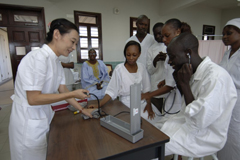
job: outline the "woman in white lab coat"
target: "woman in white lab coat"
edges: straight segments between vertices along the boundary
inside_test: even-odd
[[[115,68],[113,74],[106,90],[104,98],[100,101],[100,106],[102,106],[106,103],[111,99],[115,100],[118,96],[120,101],[124,103],[127,107],[130,107],[130,86],[135,83],[140,83],[141,85],[141,90],[142,96],[151,90],[150,79],[145,66],[141,63],[138,63],[137,60],[139,57],[141,53],[141,47],[139,43],[135,41],[130,41],[125,45],[124,54],[124,55],[126,59],[125,63],[118,64]],[[153,107],[148,109],[146,113],[146,109],[145,111],[146,102],[142,100],[141,103],[141,116],[148,121],[153,124],[159,119],[155,118],[154,117],[154,112],[160,113],[156,107],[154,105]]]
[[[88,96],[83,92],[89,92],[86,90],[82,90],[82,89],[69,92],[65,85],[65,79],[64,72],[58,57],[61,55],[66,56],[75,49],[79,39],[78,28],[71,22],[65,19],[57,19],[51,22],[51,26],[46,39],[47,43],[43,45],[40,49],[29,52],[21,61],[18,68],[15,84],[15,94],[11,97],[13,101],[12,109],[10,117],[9,129],[9,133],[11,157],[12,160],[45,160],[47,151],[47,136],[49,131],[49,127],[54,114],[50,104],[58,101],[65,100],[86,115],[91,117],[91,110],[85,109],[84,111],[82,107],[74,98],[84,99]]]
[[[228,21],[223,29],[223,35],[222,39],[224,44],[226,45],[230,45],[232,47],[227,51],[226,51],[221,62],[220,61],[220,66],[221,66],[226,69],[231,76],[235,85],[237,92],[238,98],[235,106],[233,110],[231,119],[228,132],[228,136],[227,141],[223,149],[219,152],[218,151],[218,156],[219,160],[235,160],[239,159],[240,155],[240,18],[236,18],[229,21]]]

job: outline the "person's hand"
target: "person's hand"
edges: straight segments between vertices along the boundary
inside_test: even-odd
[[[155,114],[152,109],[151,102],[152,101],[147,101],[147,104],[145,108],[144,109],[144,114],[147,110],[148,114],[148,119],[153,120],[155,118]]]
[[[149,92],[145,92],[147,93],[142,93],[141,96],[141,100],[145,99],[146,101],[150,99],[151,98]]]
[[[189,85],[189,82],[191,77],[193,73],[191,64],[185,63],[187,64],[183,64],[183,65],[179,71],[177,73],[178,84],[181,85]]]
[[[80,89],[72,91],[74,93],[74,97],[79,99],[83,99],[88,98],[90,97],[89,92],[88,90],[83,89]]]
[[[161,81],[160,81],[157,86],[159,88],[163,87],[164,85],[165,87],[165,80]]]
[[[185,86],[183,85],[189,85],[189,82],[191,77],[193,73],[191,64],[185,63],[187,64],[183,64],[180,70],[176,71],[176,69],[173,73],[173,76],[177,85],[177,86],[181,93],[181,88]]]
[[[92,118],[92,116],[91,112],[96,109],[83,109],[82,112],[83,114],[91,118]]]
[[[167,53],[159,52],[159,57],[161,61],[165,61]]]
[[[160,52],[159,52],[158,56],[157,54],[153,61],[154,68],[155,67],[156,67],[157,62],[160,61],[165,61],[166,57],[166,53]]]

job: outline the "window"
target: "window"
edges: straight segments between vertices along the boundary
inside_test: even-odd
[[[130,17],[130,37],[136,34],[137,32],[137,28],[136,24],[137,18],[133,17]]]
[[[202,36],[203,34],[202,40],[214,40],[215,28],[215,26],[205,25],[203,25],[203,29]]]
[[[137,18],[135,17],[130,17],[130,37],[136,34],[137,32],[137,28],[136,24]],[[150,28],[149,30],[150,26],[150,20],[149,18],[149,23],[148,32],[146,33],[150,33]]]
[[[14,21],[17,22],[25,22],[38,23],[38,17],[36,16],[22,15],[14,15]]]
[[[101,14],[97,13],[85,12],[78,11],[74,11],[75,23],[78,26],[79,30],[79,35],[80,37],[77,49],[77,61],[82,63],[83,62],[88,59],[88,50],[92,48],[96,50],[97,56],[98,57],[95,58],[103,60],[102,49],[102,38],[101,19]]]

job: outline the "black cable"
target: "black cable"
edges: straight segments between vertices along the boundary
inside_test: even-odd
[[[89,95],[93,95],[97,100],[98,104],[98,112],[100,116],[100,117],[108,115],[106,112],[102,111],[104,114],[101,114],[101,112],[100,103],[98,98],[95,94],[91,93],[89,93]]]
[[[123,113],[129,113],[130,115],[130,112],[128,111],[124,111],[120,112],[113,116],[115,117]]]
[[[127,113],[130,114],[130,112],[128,111],[122,111],[113,116],[114,117],[115,117],[123,113]],[[142,119],[140,117],[140,124],[142,124]]]
[[[159,114],[154,113],[156,114],[154,115],[161,116],[165,116],[167,114],[176,114],[180,112],[180,110],[176,112],[172,113],[169,112],[172,108],[175,101],[176,95],[176,88],[172,89],[165,99],[163,103],[163,109],[164,113],[159,115]],[[171,107],[170,107],[167,112],[165,109],[165,104],[168,98],[173,91],[175,91],[174,96]]]

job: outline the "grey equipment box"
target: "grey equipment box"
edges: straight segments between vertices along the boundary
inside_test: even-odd
[[[130,86],[130,124],[119,119],[110,115],[107,116],[100,119],[100,125],[108,129],[122,137],[133,143],[137,142],[138,141],[143,138],[143,132],[145,131],[140,128],[141,122],[141,97],[141,85],[139,84],[134,84]]]

